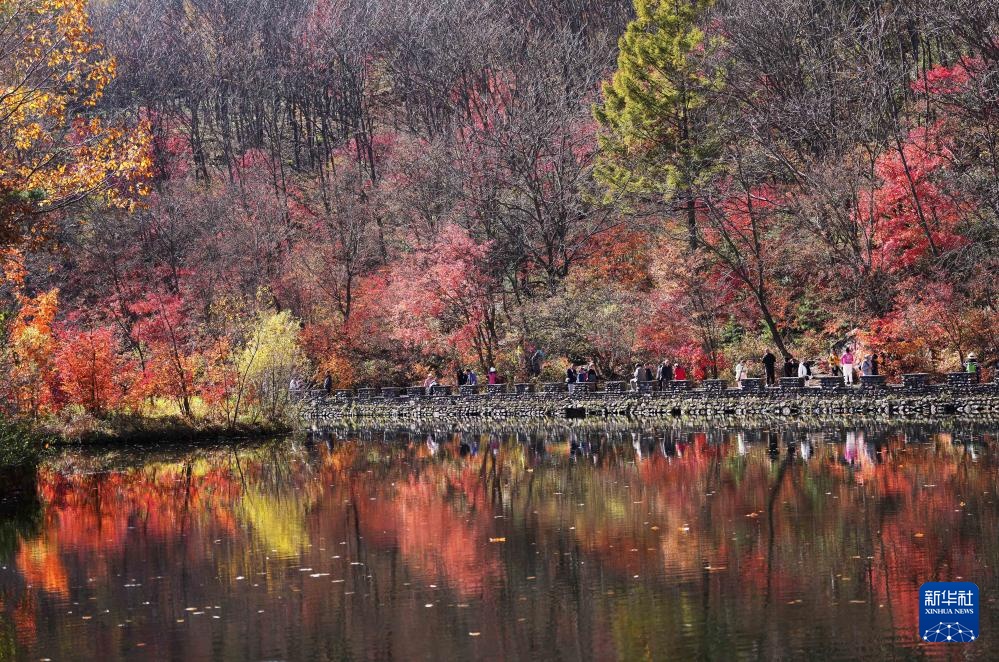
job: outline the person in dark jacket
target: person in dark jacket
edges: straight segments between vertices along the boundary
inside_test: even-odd
[[[597,380],[597,373],[593,364],[590,363],[587,370],[587,381],[594,384]]]
[[[669,361],[664,360],[658,369],[657,379],[660,389],[663,389],[673,381],[673,369],[672,365]]]
[[[654,382],[655,378],[653,370],[650,363],[645,364],[646,380],[648,382]]]
[[[576,372],[575,368],[571,366],[566,369],[566,383],[575,383],[577,379]]]
[[[775,375],[776,357],[772,352],[768,350],[762,359],[764,365],[767,385],[771,386],[775,385],[776,380]]]
[[[456,385],[459,386],[465,385],[467,379],[466,374],[464,370],[459,367],[456,372]]]
[[[323,389],[328,393],[332,391],[333,381],[331,375],[327,373],[323,382]]]

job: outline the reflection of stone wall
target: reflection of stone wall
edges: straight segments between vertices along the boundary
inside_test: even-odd
[[[485,419],[557,419],[619,416],[650,419],[679,417],[697,419],[766,418],[789,419],[801,418],[820,419],[865,418],[918,421],[956,416],[967,419],[999,419],[999,388],[989,385],[970,388],[929,387],[914,392],[901,389],[838,391],[822,391],[818,389],[776,389],[753,392],[731,389],[721,392],[692,391],[648,394],[626,393],[544,393],[355,399],[321,397],[303,404],[302,416],[307,423],[318,423],[367,419],[394,421],[447,421]]]

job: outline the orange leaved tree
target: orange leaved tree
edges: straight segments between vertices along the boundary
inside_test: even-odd
[[[150,173],[149,136],[147,126],[130,127],[102,116],[97,105],[115,72],[115,62],[93,38],[86,11],[86,0],[0,0],[0,191],[0,249],[46,239],[57,213],[86,199],[98,197],[113,205],[128,205],[141,190],[143,179]]]
[[[111,328],[102,328],[89,331],[68,331],[59,335],[60,346],[55,358],[56,369],[61,379],[61,388],[68,398],[69,402],[83,406],[90,413],[100,415],[117,406],[121,401],[123,393],[116,379],[120,366],[117,340]]]

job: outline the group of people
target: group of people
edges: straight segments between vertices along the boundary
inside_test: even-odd
[[[879,374],[879,358],[876,352],[859,357],[851,346],[846,346],[839,356],[833,350],[825,362],[818,365],[819,370],[835,376],[842,376],[846,385],[854,385],[856,373],[866,376]],[[807,381],[813,374],[813,368],[816,368],[816,361],[800,360],[790,356],[783,363],[783,377],[796,377]],[[769,349],[761,359],[763,366],[767,385],[775,385],[776,379],[777,358]],[[748,367],[743,361],[739,361],[734,368],[736,382],[748,378]]]
[[[598,376],[593,362],[585,365],[579,365],[571,366],[566,369],[566,375],[565,379],[566,383],[596,383]]]
[[[656,382],[661,389],[668,383],[674,381],[683,381],[687,379],[687,373],[685,367],[678,363],[673,363],[667,360],[663,360],[658,366],[654,373],[651,364],[636,364],[631,382],[638,388],[640,384],[645,383]]]
[[[472,386],[478,386],[478,377],[472,368],[465,368],[467,369],[458,368],[456,372],[456,385],[461,386],[467,385]]]
[[[674,380],[682,381],[687,379],[686,369],[682,365],[665,360],[654,369],[651,363],[636,363],[630,382],[635,385],[647,383],[657,383],[661,387]],[[593,363],[583,365],[574,365],[567,368],[565,379],[566,383],[595,383],[598,379],[598,374]]]
[[[815,369],[821,374],[842,376],[846,385],[854,385],[856,375],[879,375],[879,356],[875,352],[861,356],[848,344],[839,355],[834,351],[823,361],[801,360],[789,356],[784,360],[782,371],[783,377],[796,377],[803,380],[811,378]],[[660,388],[673,381],[683,381],[687,379],[687,371],[681,364],[663,360],[654,370],[652,363],[636,363],[631,381],[637,391],[640,384],[657,383]],[[599,379],[594,363],[577,364],[566,368],[565,383],[594,383]],[[767,386],[776,385],[778,358],[769,349],[761,359]],[[455,383],[459,386],[478,386],[479,377],[472,368],[457,368]],[[750,377],[748,363],[740,359],[733,368],[736,384]],[[976,355],[971,353],[964,364],[965,371],[978,375],[979,369]],[[429,373],[422,385],[428,394],[439,383],[434,373]],[[490,367],[487,374],[487,384],[494,385],[500,383],[496,367]],[[332,391],[333,379],[328,373],[323,381],[323,389],[328,392]],[[292,379],[290,386],[292,391],[302,388],[303,384],[297,379]]]
[[[455,383],[458,387],[465,386],[479,386],[479,377],[472,368],[458,368],[456,371]],[[430,394],[434,386],[438,386],[439,384],[436,374],[432,372],[427,374],[422,386],[426,393]],[[487,372],[487,384],[494,385],[500,383],[498,373],[495,367],[490,367]]]

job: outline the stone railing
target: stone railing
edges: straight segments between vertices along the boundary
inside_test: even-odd
[[[847,419],[866,417],[896,420],[924,420],[948,416],[999,421],[999,381],[980,384],[954,378],[940,384],[929,384],[929,375],[906,375],[900,384],[889,385],[884,376],[862,377],[856,386],[845,385],[841,377],[815,376],[803,386],[797,378],[789,378],[777,387],[764,387],[761,379],[743,379],[737,389],[718,379],[699,384],[684,380],[667,384],[650,383],[638,390],[624,382],[568,385],[562,381],[538,385],[536,392],[531,384],[472,386],[458,388],[456,396],[450,386],[436,386],[431,397],[421,388],[360,388],[352,395],[311,391],[302,399],[301,416],[308,421],[328,421],[340,419],[441,420],[534,418],[573,419],[594,417],[665,418],[685,417],[708,419],[739,417],[789,417]]]
[[[845,387],[843,378],[838,376],[830,375],[823,375],[821,376],[813,377],[813,381],[817,383],[819,389],[823,391],[835,391],[841,387]]]
[[[720,379],[707,379],[702,382],[702,387],[706,392],[715,393],[719,393],[724,392],[727,388],[727,381]]]
[[[879,391],[887,388],[887,377],[882,375],[862,375],[860,378],[860,388],[865,391]]]
[[[740,393],[769,393],[778,394],[785,391],[844,393],[855,392],[869,393],[920,392],[936,389],[981,389],[999,391],[999,374],[993,382],[980,382],[978,373],[956,372],[946,374],[942,383],[933,384],[928,373],[903,374],[899,384],[889,384],[886,375],[859,376],[856,386],[846,386],[841,376],[819,375],[806,379],[795,377],[781,377],[776,387],[767,387],[761,378],[743,378],[735,388],[725,380],[710,379],[697,383],[690,380],[675,380],[660,386],[658,381],[636,383],[619,381],[572,383],[559,382],[476,385],[464,385],[457,387],[446,385],[434,385],[429,392],[422,386],[398,387],[361,387],[354,390],[341,389],[330,392],[319,389],[296,392],[299,400],[354,401],[416,399],[429,396],[473,397],[483,395],[494,397],[587,395],[592,397],[613,396],[650,396],[655,397],[672,394],[697,393],[722,396]]]
[[[906,374],[902,376],[902,388],[908,390],[922,390],[927,388],[930,384],[930,375],[926,373],[915,373],[911,374]]]
[[[963,372],[953,372],[946,374],[946,385],[953,387],[969,387],[979,385],[979,373]]]

